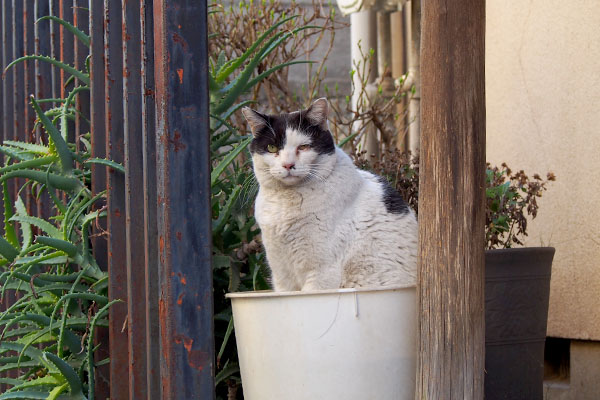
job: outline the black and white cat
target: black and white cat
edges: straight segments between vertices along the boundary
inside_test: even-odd
[[[356,168],[349,156],[336,146],[328,129],[328,101],[322,97],[305,110],[276,116],[263,114],[246,107],[242,111],[249,124],[254,137],[250,145],[256,178],[260,186],[255,207],[255,217],[261,229],[268,262],[272,272],[272,285],[276,291],[315,290],[354,287],[374,287],[416,284],[417,222],[414,213],[384,179]]]

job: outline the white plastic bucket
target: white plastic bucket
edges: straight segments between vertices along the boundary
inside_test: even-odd
[[[413,400],[415,387],[416,323],[416,291],[414,286],[394,289],[347,289],[307,292],[250,292],[229,294],[232,305],[244,396],[245,400],[388,400]]]

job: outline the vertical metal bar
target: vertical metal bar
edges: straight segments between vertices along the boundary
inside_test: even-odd
[[[3,47],[0,47],[0,69],[3,73],[5,65],[3,55],[4,41],[3,43],[5,25],[4,22],[4,1],[0,6],[0,45]],[[5,112],[4,107],[3,78],[0,78],[0,110],[2,110],[2,114]],[[4,126],[3,121],[1,116],[0,118],[0,140],[4,140]]]
[[[46,62],[36,60],[34,63],[35,85],[35,95],[37,99],[52,98],[51,75],[51,66]],[[50,45],[50,21],[43,21],[34,25],[34,53],[40,55],[50,56],[51,52]],[[50,216],[51,204],[50,199],[45,192],[37,201],[37,215],[41,217],[46,218]],[[34,17],[35,21],[44,16],[49,15],[50,9],[48,0],[35,0]],[[42,142],[42,130],[39,126],[35,132],[35,140],[38,144]],[[52,104],[43,104],[42,102],[41,107],[45,110],[53,106]]]
[[[60,36],[60,57],[61,61],[69,65],[74,65],[74,38],[73,34],[65,29],[61,24],[59,28]],[[74,23],[73,18],[73,0],[59,0],[59,13],[60,18],[72,24]],[[73,83],[67,84],[68,81],[72,76],[62,69],[60,71],[60,92],[62,98],[66,98],[74,85]],[[69,141],[74,141],[75,137],[75,123],[72,121],[68,121],[68,137]]]
[[[12,94],[13,100],[13,109],[12,140],[20,140],[24,139],[25,125],[23,119],[25,106],[24,85],[24,63],[17,63],[8,74],[12,74],[13,80]],[[12,9],[12,25],[13,29],[12,38],[12,61],[24,55],[23,28],[23,0],[13,0]],[[16,195],[23,181],[19,179],[15,179],[9,185],[13,199]]]
[[[25,104],[24,97],[24,64],[20,63],[12,67],[13,83],[13,89],[12,93],[13,99],[13,139],[18,140],[23,138],[25,129],[25,125],[23,119]],[[24,55],[23,8],[23,0],[13,0],[12,17],[13,30],[12,39],[12,59],[14,60]]]
[[[77,97],[76,109],[79,113],[75,120],[75,140],[79,148],[79,137],[89,131],[89,125],[86,120],[89,116],[90,99],[89,92],[80,92]],[[88,14],[89,0],[73,0],[73,20],[76,27],[88,35],[89,32],[89,23]],[[89,54],[89,49],[78,39],[74,37],[74,64],[75,68],[81,71],[85,71],[86,67],[85,63],[86,59]],[[77,79],[77,84],[80,84]]]
[[[62,25],[59,26],[60,40],[59,44],[60,52],[60,60],[70,65],[74,65],[74,45],[73,47],[74,39],[72,33],[68,32]],[[64,20],[72,24],[73,24],[73,0],[59,0],[59,17]],[[68,93],[66,90],[65,85],[70,76],[70,75],[63,70],[60,71],[61,81],[61,97],[65,98]]]
[[[59,24],[52,22],[48,22],[50,29],[50,56],[56,59],[60,59],[60,33]],[[51,77],[52,97],[57,98],[61,97],[61,73],[59,69],[55,67],[51,67]],[[60,13],[59,0],[49,0],[50,15],[59,17]]]
[[[143,202],[143,165],[141,117],[142,110],[141,75],[141,28],[139,3],[132,1],[122,0],[123,34],[123,76],[124,94],[123,98],[124,118],[124,151],[126,206],[126,249],[127,271],[129,354],[129,385],[130,399],[147,399],[146,364],[146,323],[145,290],[144,243],[140,239],[144,237],[144,208],[140,206]]]
[[[24,67],[23,63],[17,63],[7,74],[12,74],[12,93],[11,93],[13,105],[12,122],[12,129],[7,137],[13,140],[24,140],[25,126],[23,119],[24,109]],[[24,46],[23,37],[24,33],[23,16],[23,4],[22,0],[13,0],[12,5],[11,26],[12,24],[12,50],[11,61],[23,56],[24,52]],[[23,181],[15,179],[8,185],[10,198],[13,202]],[[7,306],[14,304],[18,297],[15,291],[9,290],[4,299]],[[20,370],[11,370],[8,377],[16,377],[20,375]]]
[[[24,61],[24,89],[23,96],[21,100],[24,105],[24,113],[22,117],[24,121],[24,126],[23,139],[28,142],[35,142],[35,135],[33,129],[35,118],[35,112],[29,104],[29,95],[35,94],[35,66],[34,61]],[[25,0],[23,3],[24,8],[22,17],[23,21],[24,39],[24,55],[34,54],[35,50],[34,35],[34,0]],[[28,186],[23,193],[26,207],[30,216],[36,206],[35,199],[31,192],[31,186]]]
[[[207,0],[156,0],[154,4],[157,153],[157,172],[159,256],[159,310],[160,326],[162,399],[214,399],[214,335],[211,257],[210,172],[207,67]]]
[[[156,165],[156,145],[154,95],[154,65],[153,12],[151,0],[140,0],[142,35],[142,104],[142,122],[144,217],[144,237],[146,300],[146,335],[147,357],[147,392],[148,400],[157,400],[161,399],[160,386],[160,348],[158,314],[158,251],[157,228]]]
[[[3,49],[4,41],[3,43],[5,25],[4,22],[4,1],[0,6],[0,47],[0,65],[0,70],[3,71],[5,66],[4,62],[3,53]],[[4,100],[3,83],[4,79],[0,78],[0,108],[2,114],[6,113],[5,112],[4,107]],[[0,117],[0,141],[4,141],[4,128],[3,119],[4,118]],[[3,390],[1,384],[0,386],[0,390]],[[0,304],[0,311],[2,308]],[[0,376],[2,376],[1,372]]]
[[[105,56],[106,141],[107,157],[117,162],[123,163],[123,107],[122,98],[123,94],[121,1],[117,0],[104,0]],[[125,226],[126,212],[124,182],[124,176],[110,169],[107,181],[109,193],[108,200],[108,228],[109,234],[108,251],[109,295],[110,299],[121,299],[127,301],[126,238]],[[110,346],[110,383],[111,398],[128,398],[128,365],[128,331],[123,329],[127,314],[127,303],[117,303],[111,310],[109,316]]]
[[[4,102],[2,112],[3,135],[2,140],[12,139],[13,97],[13,73],[9,71],[3,75],[2,84],[2,95]],[[12,2],[6,1],[2,1],[2,50],[2,68],[9,64],[13,58],[12,47]]]
[[[90,89],[91,105],[90,109],[92,157],[99,158],[106,158],[107,154],[106,150],[105,99],[105,70],[104,53],[105,49],[104,42],[104,4],[98,1],[90,0],[90,52],[91,56],[90,65]],[[97,193],[107,189],[107,168],[102,166],[92,165],[92,192]],[[92,243],[95,257],[101,267],[107,266],[107,255],[106,238],[95,236]]]
[[[51,73],[51,68],[48,63],[40,61],[35,61],[35,93],[37,98],[49,98],[52,96],[50,79]],[[35,49],[35,54],[49,56],[51,55],[50,42],[50,21],[43,21],[34,25]],[[35,0],[34,18],[36,21],[41,17],[49,15],[50,11],[48,0]],[[42,104],[43,109],[51,107],[51,105],[46,105]]]
[[[12,87],[13,85],[12,80],[13,76],[12,71],[4,74],[1,81],[3,102],[2,107],[1,119],[0,123],[2,126],[2,140],[12,139],[12,112],[13,106]],[[12,3],[8,1],[3,1],[2,4],[1,36],[2,34],[1,53],[2,70],[12,59],[12,32],[13,28],[12,19]],[[6,298],[0,305],[0,309],[3,311],[9,308],[8,298]],[[4,392],[11,387],[6,384],[0,384],[0,391]],[[0,373],[0,377],[7,378],[11,376],[9,371]],[[4,224],[0,224],[2,233],[4,233]],[[4,210],[1,206],[0,210]]]
[[[92,157],[106,158],[105,98],[104,61],[104,6],[102,1],[89,0],[90,50],[90,79],[91,83],[90,90],[90,125],[92,152]],[[106,268],[108,255],[106,236],[102,235],[106,228],[106,222],[101,219],[99,229],[95,229],[92,241],[92,246],[98,265],[102,268]],[[96,368],[96,397],[101,399],[110,398],[110,368],[107,364]],[[94,165],[92,169],[92,192],[97,193],[107,189],[107,171],[105,167]],[[96,345],[101,344],[95,355],[97,362],[110,356],[109,351],[109,329],[98,328],[96,336],[97,340]],[[105,204],[99,204],[95,207],[103,207]]]
[[[24,66],[24,87],[25,89],[23,101],[25,105],[25,111],[24,115],[26,133],[28,141],[33,142],[35,138],[33,134],[33,129],[35,118],[35,111],[29,106],[28,101],[29,95],[35,93],[35,68],[34,61],[25,61]],[[24,54],[29,55],[35,53],[34,28],[34,0],[25,0],[24,3],[23,17],[24,31]]]
[[[7,45],[6,41],[7,37],[7,32],[9,25],[10,6],[7,1],[2,1],[0,5],[0,68],[4,69],[7,64],[6,59]],[[9,74],[5,74],[7,75],[0,80],[0,108],[2,111],[0,114],[0,139],[3,141],[7,135],[6,124],[7,115],[11,113],[11,101],[8,97],[7,92],[7,79]],[[4,393],[9,387],[7,384],[0,384],[0,392]],[[0,311],[5,311],[8,307],[4,304],[0,304]],[[7,372],[0,372],[0,378],[7,378]],[[0,229],[0,233],[4,234],[3,223]]]

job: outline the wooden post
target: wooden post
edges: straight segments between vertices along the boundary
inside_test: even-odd
[[[423,2],[422,13],[421,75],[422,79],[422,110],[421,163],[419,213],[419,328],[416,399],[483,399],[484,370],[484,214],[485,144],[485,93],[484,70],[485,0],[428,0]]]

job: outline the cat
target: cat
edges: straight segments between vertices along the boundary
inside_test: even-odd
[[[416,284],[417,221],[414,213],[385,179],[357,168],[348,155],[336,145],[328,128],[328,99],[322,98],[315,101],[308,109],[280,115],[264,115],[245,106],[242,110],[254,137],[249,146],[252,156],[254,172],[259,185],[255,206],[255,217],[261,230],[268,264],[271,270],[271,281],[274,291],[319,290],[358,287],[385,287]]]

